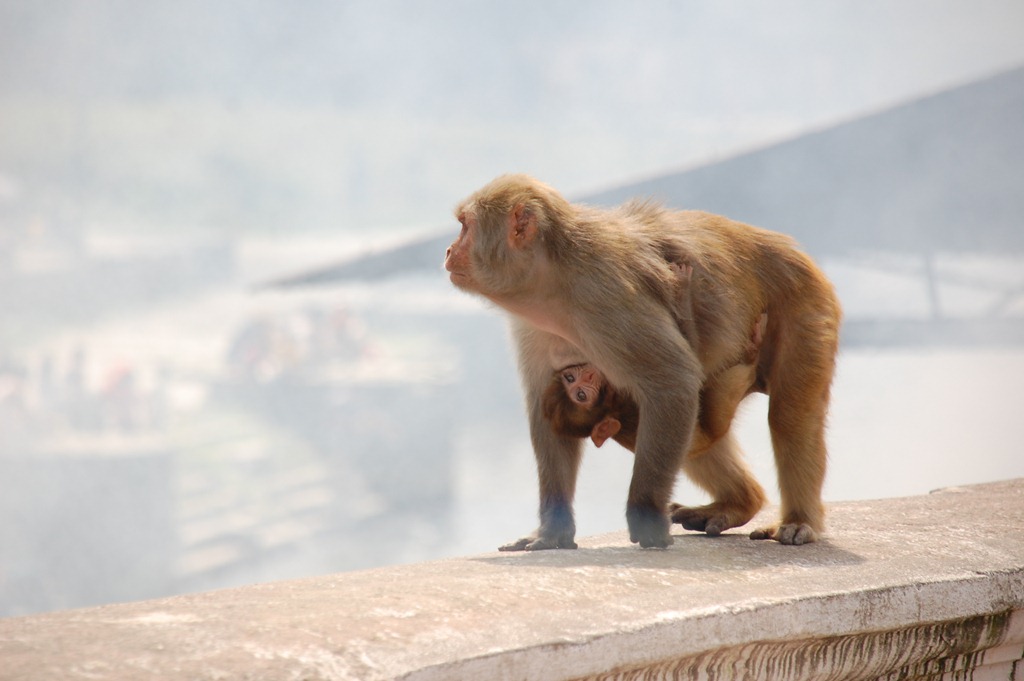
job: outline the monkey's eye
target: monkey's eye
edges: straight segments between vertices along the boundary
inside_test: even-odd
[[[587,396],[584,390],[579,390],[576,394],[577,401],[581,403],[585,403],[587,399]]]
[[[571,384],[575,382],[575,376],[571,373],[567,373],[563,375],[563,379],[569,384]]]

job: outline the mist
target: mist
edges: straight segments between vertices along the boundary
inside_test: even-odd
[[[443,247],[400,261],[394,252],[455,230],[450,211],[458,200],[500,173],[527,171],[580,200],[654,194],[676,206],[714,210],[799,237],[836,283],[847,316],[830,417],[827,500],[878,498],[1024,475],[1023,427],[1012,391],[1024,374],[1024,224],[1018,216],[1024,128],[975,124],[978,112],[1014,105],[1024,54],[1024,9],[1016,2],[571,3],[351,2],[0,1],[0,617],[488,551],[532,529],[537,521],[534,462],[505,322],[497,311],[453,289],[440,269]],[[894,134],[883,182],[872,163],[842,166],[805,140],[832,130],[855,147],[880,113],[898,109],[912,126],[933,111],[922,103],[991,82],[994,101],[964,96],[936,135],[954,139],[965,129],[989,129],[1000,164],[968,164],[961,148]],[[587,449],[576,506],[581,535],[621,530],[632,458],[624,449]],[[752,395],[742,412],[737,435],[764,487],[775,485],[763,400]],[[288,288],[267,285],[369,254],[383,258],[360,276]],[[676,500],[701,503],[701,493],[680,479]],[[969,168],[950,192],[948,170]],[[940,225],[957,205],[950,229]]]

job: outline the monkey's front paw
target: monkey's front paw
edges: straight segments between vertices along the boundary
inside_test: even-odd
[[[578,547],[572,538],[563,537],[559,538],[538,537],[528,536],[517,540],[499,547],[499,551],[507,552],[514,551],[532,551],[556,549],[577,549]]]
[[[498,550],[503,552],[518,551],[524,551],[528,545],[536,540],[536,538],[530,537],[524,537],[515,541],[503,545],[498,548]]]
[[[525,548],[526,551],[533,551],[555,549],[577,549],[578,545],[571,539],[562,538],[558,539],[548,538],[540,538],[528,544]]]
[[[630,532],[630,540],[634,543],[639,543],[642,548],[667,548],[674,540],[669,532],[670,524],[668,517],[661,513],[652,509],[641,507],[635,508],[627,506],[627,522]]]
[[[803,523],[794,523],[756,530],[750,534],[750,538],[756,540],[773,539],[784,545],[801,545],[817,541],[819,535],[811,526]]]

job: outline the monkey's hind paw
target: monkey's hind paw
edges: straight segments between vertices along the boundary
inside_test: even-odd
[[[701,507],[688,507],[677,504],[669,504],[670,516],[673,523],[681,524],[685,530],[704,532],[709,536],[719,536],[726,530],[742,525],[749,519],[749,515],[734,511],[720,504],[713,504]]]
[[[772,539],[786,545],[802,545],[817,541],[819,535],[810,525],[802,523],[794,523],[774,527],[764,528],[753,531],[750,535],[750,539],[757,540]]]

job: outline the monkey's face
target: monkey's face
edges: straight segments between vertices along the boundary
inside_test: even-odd
[[[539,245],[539,219],[543,211],[522,187],[512,186],[500,179],[473,194],[457,206],[455,213],[462,227],[461,232],[446,253],[445,266],[454,285],[461,289],[482,295],[503,306],[515,299],[521,299],[538,289],[545,290],[545,282],[538,282],[538,267],[544,259],[544,250]]]
[[[473,247],[475,234],[478,227],[477,221],[473,215],[460,211],[458,218],[461,225],[461,230],[458,236],[446,252],[444,264],[446,269],[450,274],[450,280],[456,287],[467,290],[476,291],[477,287],[471,274],[471,264],[470,257]]]
[[[604,383],[604,379],[600,372],[587,363],[564,368],[560,374],[560,379],[567,396],[575,403],[586,409],[593,409],[599,398],[601,389]]]

